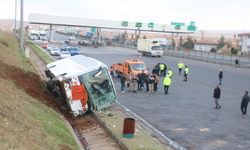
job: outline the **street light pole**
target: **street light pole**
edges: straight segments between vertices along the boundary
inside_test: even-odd
[[[14,32],[16,35],[16,15],[17,11],[16,13],[17,9],[17,0],[15,0],[15,25]]]
[[[21,0],[21,7],[20,12],[21,10],[20,15],[20,30],[19,28],[20,32],[20,37],[19,35],[20,43],[20,50],[23,51],[24,50],[23,39],[23,0]]]

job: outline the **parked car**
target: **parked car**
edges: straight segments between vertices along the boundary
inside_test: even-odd
[[[75,37],[71,36],[69,37],[69,41],[75,41]]]
[[[47,47],[47,51],[50,52],[50,50],[54,47],[56,46],[52,45],[49,44]]]
[[[60,49],[58,47],[54,46],[53,46],[50,51],[49,50],[50,55],[58,56],[60,52]]]
[[[68,51],[61,51],[59,54],[60,58],[63,59],[71,56],[70,52]]]
[[[78,55],[79,55],[80,51],[78,47],[71,47],[69,51],[71,55],[71,56]]]
[[[91,45],[91,42],[88,40],[81,40],[77,43],[80,45],[87,46]]]
[[[63,51],[68,51],[69,52],[71,47],[69,46],[65,46],[60,49],[61,53]]]

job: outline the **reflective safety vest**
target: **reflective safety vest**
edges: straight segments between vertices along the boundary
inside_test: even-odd
[[[185,74],[188,74],[189,70],[189,68],[185,68]]]
[[[184,66],[184,64],[182,63],[178,63],[178,68],[183,68]]]
[[[160,64],[160,70],[164,70],[165,69],[165,65],[164,64]]]
[[[171,78],[168,76],[167,76],[164,78],[163,85],[168,86],[172,85],[171,84]]]
[[[173,74],[172,70],[169,70],[168,72],[168,76],[171,78]]]

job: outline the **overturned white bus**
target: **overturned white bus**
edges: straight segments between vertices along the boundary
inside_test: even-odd
[[[46,75],[49,79],[47,86],[48,89],[62,101],[66,102],[72,112],[76,116],[81,115],[89,111],[99,110],[111,105],[112,102],[116,100],[116,94],[113,82],[110,76],[107,66],[103,63],[95,59],[81,55],[77,55],[56,61],[47,65],[45,72]]]

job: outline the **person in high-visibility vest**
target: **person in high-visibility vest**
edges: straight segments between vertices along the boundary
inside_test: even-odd
[[[165,94],[168,94],[168,90],[171,84],[171,79],[168,75],[164,78],[163,82]]]
[[[187,76],[189,72],[189,69],[187,65],[184,71],[184,80],[182,81],[187,81]]]
[[[160,69],[160,74],[164,74],[165,66],[165,64],[164,63],[160,63],[159,67]]]
[[[181,75],[182,69],[184,66],[185,65],[181,62],[180,62],[176,65],[178,65],[179,73],[179,75]]]
[[[173,74],[173,73],[170,67],[169,67],[168,71],[168,75],[171,79]]]

